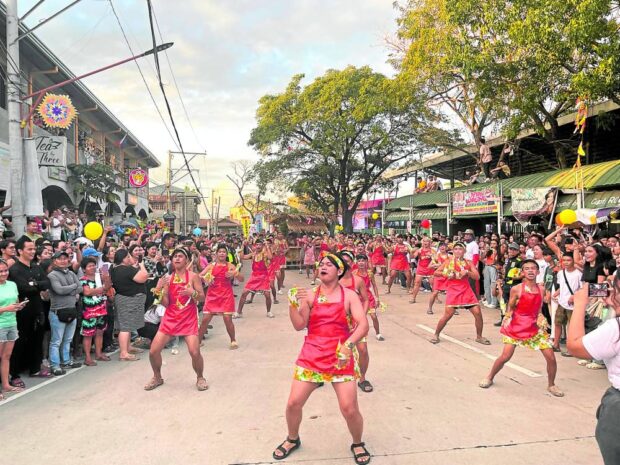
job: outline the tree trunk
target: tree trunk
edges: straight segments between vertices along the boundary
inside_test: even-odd
[[[559,169],[563,169],[567,168],[567,158],[566,160],[567,153],[567,149],[565,145],[561,143],[554,143],[554,149],[558,166]]]
[[[344,232],[348,233],[349,234],[353,232],[353,217],[354,211],[347,208],[343,208],[343,213],[342,217]]]

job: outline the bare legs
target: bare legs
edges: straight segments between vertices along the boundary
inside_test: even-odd
[[[231,342],[235,342],[235,329],[234,324],[232,320],[232,315],[227,314],[223,314],[223,318],[225,326]],[[208,325],[211,321],[214,315],[213,313],[205,313],[199,330],[199,334],[198,336],[200,342],[203,338],[206,332]]]
[[[92,365],[93,363],[91,356],[91,349],[93,337],[91,336],[83,336],[83,347],[85,355],[85,364]],[[95,337],[95,359],[101,359],[102,357],[103,335],[103,331],[99,330],[96,330]]]
[[[121,331],[118,336],[118,340],[120,353],[119,356],[121,359],[130,357],[129,349],[130,341],[130,332],[126,331]]]
[[[390,276],[387,284],[388,288],[387,293],[391,293],[391,288],[394,281],[397,277],[399,272],[399,270],[391,270],[390,272]],[[406,280],[406,285],[407,289],[409,289],[411,285],[412,275],[411,276],[411,271],[408,269],[402,272],[405,274]]]
[[[13,341],[6,342],[0,343],[0,378],[2,386],[2,391],[11,391],[16,389],[9,384],[9,380],[10,360],[13,349],[15,342]],[[1,391],[0,393],[0,399],[1,397]]]
[[[377,313],[370,313],[369,316],[370,316],[372,321],[373,327],[377,335],[381,334],[380,333],[380,329],[378,317],[376,314]]]
[[[445,327],[449,320],[453,317],[455,312],[455,308],[446,306],[444,314],[441,318],[437,324],[434,336],[430,341],[434,343],[439,342],[439,338],[440,334]],[[476,337],[477,341],[483,340],[482,334],[483,328],[483,320],[480,308],[477,304],[476,306],[469,308],[473,316],[474,316],[476,332]],[[484,344],[488,344],[488,340],[487,342]]]
[[[161,374],[162,358],[161,353],[166,344],[172,339],[172,336],[167,335],[158,331],[153,340],[149,352],[149,358],[153,373],[153,378],[150,384],[154,382],[161,384],[163,380]],[[198,336],[191,335],[184,337],[192,362],[192,366],[196,374],[198,381],[204,380],[203,373],[204,363],[202,355],[200,352],[200,344]]]
[[[367,344],[366,342],[358,342],[356,347],[357,347],[359,355],[359,364],[361,375],[359,382],[361,383],[366,380],[366,373],[368,369],[369,365],[369,354]]]
[[[246,299],[247,295],[252,291],[248,290],[244,290],[240,297],[237,312],[238,315],[242,315],[243,308],[245,303],[246,303]],[[263,291],[259,290],[254,292],[260,292],[264,294],[266,302],[267,313],[271,313],[272,300],[271,295],[269,290]]]

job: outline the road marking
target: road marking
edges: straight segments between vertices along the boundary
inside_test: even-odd
[[[441,340],[446,340],[484,356],[490,360],[494,361],[499,357],[486,353],[485,351],[442,333],[441,336]],[[509,362],[504,365],[530,377],[535,378],[542,377],[541,374],[522,367],[518,365],[511,362]],[[435,330],[425,325],[421,324],[417,324],[416,326],[421,329],[431,334],[435,334]]]

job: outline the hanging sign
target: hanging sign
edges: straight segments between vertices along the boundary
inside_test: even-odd
[[[462,215],[476,215],[497,213],[499,208],[499,197],[496,193],[494,188],[487,188],[479,190],[473,191],[456,192],[452,194],[453,212],[453,216]]]
[[[34,138],[38,161],[40,167],[46,166],[51,167],[66,167],[66,151],[67,141],[66,137],[56,136],[41,135]]]
[[[248,238],[250,233],[251,219],[251,218],[246,216],[241,219],[241,223],[242,227],[243,235],[246,238]]]
[[[548,188],[515,188],[511,189],[511,196],[513,216],[520,221],[528,221],[532,216],[548,217],[552,212],[554,208],[557,192],[557,188],[553,187]]]
[[[45,95],[37,109],[38,114],[42,119],[45,125],[49,127],[62,128],[68,128],[77,114],[77,112],[69,96],[65,95],[48,94]]]
[[[128,178],[130,186],[134,188],[140,188],[145,187],[148,183],[148,172],[142,169],[138,168],[136,169],[132,169],[129,173]]]

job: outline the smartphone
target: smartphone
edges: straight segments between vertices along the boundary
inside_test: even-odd
[[[609,287],[607,283],[590,283],[588,286],[588,296],[595,298],[605,298],[609,296]]]
[[[24,307],[29,303],[29,299],[27,298],[25,299],[21,302],[20,303],[22,307]]]

